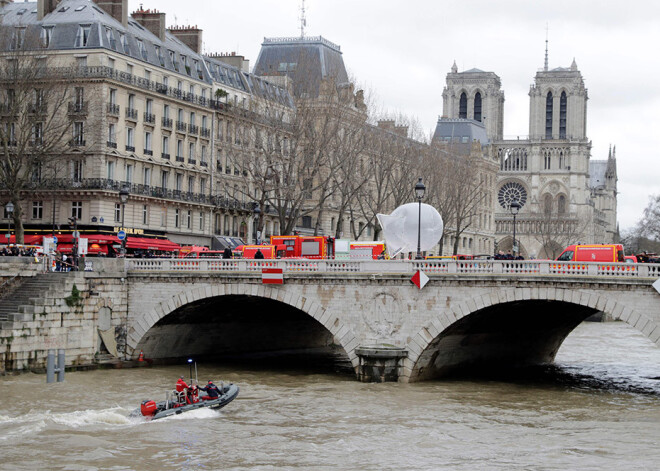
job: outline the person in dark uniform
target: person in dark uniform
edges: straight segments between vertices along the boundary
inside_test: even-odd
[[[209,395],[200,397],[203,400],[212,400],[218,398],[222,392],[213,382],[212,380],[209,380],[206,387],[199,387],[199,390],[205,391]]]
[[[226,247],[223,251],[222,258],[225,259],[231,259],[232,257],[232,250],[228,247]]]

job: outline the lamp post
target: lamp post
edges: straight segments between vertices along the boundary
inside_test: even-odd
[[[418,208],[419,206],[418,215],[418,238],[416,259],[422,259],[421,250],[421,201],[424,196],[426,188],[422,181],[422,178],[420,177],[414,188],[415,194],[418,200]]]
[[[11,236],[11,221],[13,214],[14,210],[14,206],[12,202],[10,201],[6,204],[5,209],[8,215],[8,231],[6,236],[7,240],[7,244],[9,244]]]
[[[516,217],[520,210],[522,206],[517,200],[513,200],[510,204],[510,211],[513,216],[513,239],[512,250],[514,259],[517,255],[516,232]]]
[[[260,244],[260,229],[259,231],[260,221],[261,211],[260,207],[258,203],[257,202],[253,210],[254,216],[254,238],[256,245]]]
[[[127,232],[124,225],[125,215],[125,207],[129,197],[129,192],[127,187],[123,186],[120,191],[119,195],[122,206],[121,231],[122,229],[125,233],[124,239],[122,241],[122,254],[125,258],[126,254],[126,250]]]

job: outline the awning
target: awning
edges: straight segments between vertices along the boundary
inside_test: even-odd
[[[178,251],[181,247],[177,244],[165,239],[155,239],[138,237],[128,236],[126,240],[126,247],[130,249],[157,250],[155,251]]]

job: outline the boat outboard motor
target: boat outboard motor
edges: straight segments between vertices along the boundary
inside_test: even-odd
[[[152,416],[156,413],[157,407],[155,401],[151,400],[146,400],[141,403],[141,412],[143,416]]]

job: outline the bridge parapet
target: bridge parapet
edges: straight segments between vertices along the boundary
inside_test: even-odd
[[[267,260],[237,259],[136,259],[127,261],[128,272],[140,273],[151,272],[260,272],[265,268],[280,268],[285,273],[357,273],[402,274],[412,273],[421,270],[428,274],[508,275],[512,276],[529,275],[550,276],[579,276],[611,278],[660,278],[660,264],[641,264],[586,262],[562,262],[546,260],[503,261],[497,260],[467,260],[463,261],[445,260],[354,260],[350,261],[334,260],[291,260],[287,259]]]

